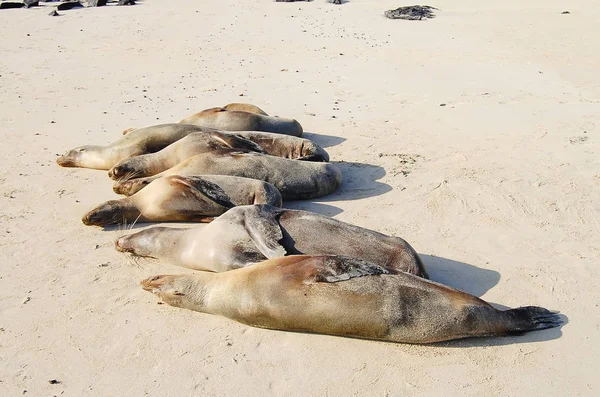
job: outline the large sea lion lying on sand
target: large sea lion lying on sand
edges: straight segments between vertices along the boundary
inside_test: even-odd
[[[229,149],[225,149],[200,154],[188,159],[174,167],[150,177],[129,179],[117,181],[113,188],[116,193],[128,195],[134,194],[156,178],[171,175],[230,175],[262,180],[273,184],[281,193],[284,200],[293,200],[314,198],[324,196],[333,192],[340,186],[342,177],[340,169],[332,163],[321,163],[291,160],[252,152],[246,152]]]
[[[122,160],[109,170],[109,176],[114,179],[118,179],[128,175],[139,177],[151,176],[171,168],[188,159],[198,154],[218,149],[233,148],[245,149],[285,158],[310,161],[329,161],[329,156],[326,151],[310,140],[296,137],[260,132],[246,131],[228,134],[223,132],[204,132],[192,133],[166,147],[158,152],[136,156]]]
[[[173,264],[198,270],[225,271],[273,258],[296,254],[329,255],[343,254],[371,262],[387,269],[408,272],[417,276],[428,277],[423,265],[414,249],[403,239],[383,234],[356,226],[322,215],[306,211],[283,209],[267,205],[237,206],[208,224],[189,229],[157,227],[151,228],[119,238],[114,245],[118,251],[131,253],[135,256],[156,258]]]
[[[104,170],[108,170],[121,160],[131,157],[143,154],[156,152],[160,150],[193,132],[216,132],[215,130],[192,125],[182,124],[163,124],[137,129],[108,145],[103,146],[99,145],[91,145],[81,146],[71,150],[57,159],[57,163],[61,166],[66,167],[78,167]]]
[[[155,276],[142,281],[142,287],[156,295],[170,305],[223,316],[251,326],[282,330],[301,331],[405,343],[429,343],[468,337],[509,335],[559,326],[562,322],[556,314],[543,308],[531,306],[502,311],[496,309],[481,299],[437,283],[357,259],[337,256],[291,256],[276,258],[248,267],[221,273],[200,272],[193,274]]]
[[[118,200],[110,200],[98,206],[85,214],[82,220],[84,224],[89,225],[102,226],[130,222],[189,221],[202,222],[210,221],[215,217],[221,215],[234,206],[254,204],[267,204],[280,207],[282,203],[282,198],[278,190],[272,185],[266,182],[253,179],[221,175],[187,176],[174,175],[154,180],[144,189],[134,195]]]
[[[268,116],[261,114],[235,110],[228,110],[224,108],[217,107],[204,110],[188,117],[180,121],[180,123],[191,124],[227,131],[261,131],[296,136],[300,137],[303,133],[303,129],[299,122],[293,119]]]

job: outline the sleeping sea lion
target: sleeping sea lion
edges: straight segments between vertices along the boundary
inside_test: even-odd
[[[178,221],[207,222],[224,213],[235,206],[254,204],[267,204],[280,207],[283,201],[279,192],[273,185],[259,180],[237,177],[216,175],[198,176],[184,176],[174,175],[155,180],[144,189],[134,195],[118,200],[111,200],[100,205],[88,212],[82,219],[83,223],[87,225],[103,226],[128,222]]]
[[[175,166],[181,162],[199,154],[218,149],[231,148],[244,149],[286,158],[311,161],[328,161],[329,157],[326,151],[308,139],[262,132],[244,132],[228,133],[216,132],[204,132],[192,133],[155,153],[141,155],[122,160],[109,170],[109,176],[113,179],[118,179],[129,174],[138,177],[152,176]]]
[[[177,124],[163,124],[134,130],[123,137],[106,146],[90,145],[78,147],[69,151],[65,155],[58,157],[57,162],[60,166],[67,167],[77,167],[107,170],[123,159],[143,154],[156,152],[193,132],[211,132],[216,130],[208,128],[185,124]]]
[[[469,337],[510,335],[556,327],[562,324],[558,315],[543,308],[532,306],[500,311],[475,296],[409,274],[395,271],[358,259],[336,256],[292,256],[272,259],[252,266],[222,273],[201,272],[193,274],[155,276],[142,281],[141,285],[170,305],[226,317],[247,325],[264,328],[317,333],[407,343],[430,343]]]
[[[230,111],[241,111],[258,114],[264,116],[268,116],[268,114],[258,107],[254,105],[245,103],[231,103],[222,107],[224,109]],[[127,128],[122,133],[123,135],[127,134],[137,129],[138,128]]]
[[[114,243],[117,251],[130,253],[139,257],[150,257],[193,269],[220,272],[242,267],[268,259],[297,254],[326,255],[336,255],[341,254],[362,259],[391,270],[402,271],[427,278],[424,266],[416,252],[405,240],[356,226],[322,215],[305,211],[277,208],[267,205],[251,205],[232,208],[209,224],[187,229],[155,227],[121,237]]]
[[[284,200],[293,200],[314,198],[324,196],[333,192],[340,186],[342,177],[340,169],[332,163],[321,163],[291,160],[252,152],[247,152],[230,149],[225,149],[199,154],[184,161],[176,166],[150,177],[120,180],[115,183],[113,189],[117,194],[132,195],[156,178],[171,175],[230,175],[262,180],[273,184],[281,193]]]
[[[225,131],[261,131],[302,137],[303,130],[301,125],[296,120],[276,117],[266,116],[261,114],[232,110],[218,107],[204,110],[188,117],[180,121],[180,123],[198,125],[204,127],[212,128]]]

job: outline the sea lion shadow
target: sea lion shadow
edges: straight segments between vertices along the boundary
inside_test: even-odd
[[[307,211],[312,212],[331,217],[335,216],[343,212],[343,209],[332,205],[325,204],[303,200],[298,200],[296,201],[285,201],[283,207],[286,208]]]
[[[468,293],[475,296],[480,297],[497,284],[500,279],[500,274],[494,270],[482,269],[472,265],[444,258],[431,255],[419,254],[429,274],[431,280]],[[499,346],[520,343],[529,343],[546,341],[560,338],[562,334],[561,327],[568,323],[567,315],[559,314],[562,323],[559,327],[537,331],[533,331],[520,335],[501,337],[468,338],[431,344],[432,346],[453,348]],[[512,308],[499,304],[488,302],[495,308],[501,310],[508,310]]]
[[[318,200],[322,202],[348,200],[355,200],[382,195],[392,190],[391,186],[387,184],[377,181],[386,175],[386,170],[382,167],[365,163],[347,162],[341,161],[339,162],[331,162],[338,166],[342,172],[342,183],[339,189],[335,192]]]
[[[479,268],[469,264],[432,255],[418,254],[422,260],[431,280],[473,295],[479,297],[499,283],[500,275],[497,271]]]
[[[330,135],[320,134],[309,132],[305,132],[302,134],[302,138],[308,139],[312,141],[318,145],[324,148],[334,146],[346,141],[346,138],[335,136]]]

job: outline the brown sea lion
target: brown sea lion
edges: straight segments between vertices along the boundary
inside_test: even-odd
[[[278,208],[268,205],[251,205],[232,208],[209,224],[188,229],[156,227],[121,237],[114,244],[118,251],[130,253],[135,256],[156,258],[162,261],[193,269],[220,272],[242,267],[268,259],[297,254],[326,255],[342,254],[362,259],[391,270],[402,271],[427,278],[426,270],[415,250],[403,239],[356,226],[322,215],[305,211]]]
[[[57,162],[60,166],[67,167],[77,167],[107,170],[123,159],[143,154],[156,152],[193,132],[206,132],[215,131],[213,129],[184,124],[163,124],[144,128],[137,129],[131,132],[114,142],[106,146],[90,145],[78,147],[69,151],[65,155],[58,157]]]
[[[88,212],[82,219],[83,223],[87,225],[103,226],[128,222],[192,221],[199,222],[207,222],[224,213],[235,206],[254,204],[267,204],[280,207],[282,203],[282,198],[278,190],[271,184],[253,179],[218,175],[196,176],[187,176],[174,175],[155,180],[144,189],[134,195],[118,200],[111,200],[100,205]]]
[[[245,103],[231,103],[222,107],[224,109],[230,111],[241,111],[258,114],[264,116],[268,116],[268,114],[258,107],[254,105]],[[124,135],[136,130],[136,128],[128,128],[121,133]]]
[[[250,267],[219,273],[201,272],[193,274],[153,276],[141,282],[142,288],[153,293],[170,305],[226,317],[247,325],[264,328],[317,333],[394,342],[423,344],[469,337],[502,336],[556,327],[562,324],[558,315],[543,308],[532,306],[506,310],[498,310],[477,297],[407,273],[391,271],[383,267],[354,258],[337,256],[291,256],[268,260]]]
[[[199,154],[186,160],[174,167],[150,177],[121,180],[116,182],[113,189],[117,194],[132,195],[140,190],[154,179],[170,175],[230,175],[262,180],[273,184],[281,193],[284,200],[293,200],[314,198],[324,196],[333,192],[340,186],[342,177],[340,169],[332,163],[321,163],[291,160],[278,157],[251,152],[247,152],[230,149],[225,149]]]
[[[216,132],[204,132],[192,133],[156,153],[141,155],[122,160],[109,170],[109,176],[113,179],[118,179],[129,174],[138,177],[151,176],[171,168],[188,159],[198,154],[218,149],[233,148],[244,149],[286,158],[311,161],[328,161],[329,157],[326,151],[311,141],[306,139],[290,136],[261,132],[244,132],[228,133],[214,131]]]
[[[241,111],[229,110],[218,107],[204,110],[188,117],[180,121],[180,123],[198,125],[204,127],[212,128],[225,131],[259,131],[298,136],[302,136],[303,130],[301,125],[296,120],[276,117],[267,116],[259,114]]]

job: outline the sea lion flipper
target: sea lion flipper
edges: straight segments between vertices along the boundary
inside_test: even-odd
[[[264,206],[260,205],[254,205],[245,213],[244,224],[246,230],[260,252],[268,258],[276,258],[285,256],[287,252],[285,248],[279,243],[283,238],[283,233],[275,214]]]
[[[174,186],[186,189],[189,193],[202,200],[208,199],[216,204],[228,209],[232,208],[236,206],[222,188],[218,185],[205,179],[199,177],[189,176],[174,175],[169,177],[170,181]]]
[[[314,282],[322,282],[333,283],[348,280],[352,278],[385,274],[389,274],[390,271],[381,266],[377,265],[355,258],[340,256],[324,256],[322,261],[315,263],[312,277]],[[309,279],[304,281],[312,281]]]
[[[223,133],[221,132],[215,131],[210,133],[216,140],[230,148],[235,149],[242,149],[265,154],[266,152],[261,146],[254,142],[239,135]]]

